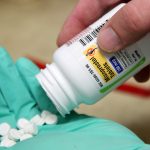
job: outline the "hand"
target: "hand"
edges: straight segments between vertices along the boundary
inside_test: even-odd
[[[44,109],[48,110],[56,114],[59,118],[58,124],[54,125],[46,125],[39,127],[39,131],[38,135],[32,138],[22,142],[18,142],[17,144],[12,147],[8,148],[8,150],[27,150],[32,148],[32,150],[48,150],[52,149],[57,150],[70,150],[74,149],[79,150],[90,150],[94,148],[94,150],[104,149],[113,150],[146,150],[150,149],[150,145],[147,145],[142,141],[133,133],[126,128],[112,121],[103,119],[94,118],[83,115],[79,115],[74,112],[64,118],[59,115],[51,102],[45,94],[35,77],[39,70],[32,62],[27,59],[23,58],[19,59],[15,65],[10,57],[4,49],[0,48],[0,61],[1,59],[0,68],[1,68],[0,73],[0,123],[7,122],[13,126],[17,125],[16,124],[16,120],[21,117],[25,117],[29,119],[37,113]],[[0,150],[6,150],[6,148],[0,147]]]
[[[13,61],[7,52],[2,48],[0,48],[0,61],[1,59],[0,68],[0,123],[5,122],[9,123],[12,127],[16,127],[16,123],[18,119],[23,118],[31,119],[31,118],[37,114],[38,114],[43,110],[49,110],[55,113],[56,113],[56,109],[52,108],[51,109],[52,105],[48,98],[45,94],[34,76],[39,72],[39,69],[32,63],[28,60],[24,58],[21,59],[17,61],[16,66]]]
[[[40,72],[39,68],[30,61],[28,59],[22,58],[18,60],[15,64],[5,49],[1,48],[0,49],[0,61],[1,59],[0,68],[0,124],[5,123],[9,124],[12,128],[17,128],[17,121],[21,118],[25,118],[29,120],[33,117],[40,113],[44,110],[46,110],[56,114],[59,116],[57,113],[57,111],[37,81],[35,77],[36,74]],[[1,139],[2,139],[0,136],[0,147],[1,145]],[[0,129],[0,133],[1,131],[2,133],[2,129]],[[7,137],[6,135],[5,138]]]
[[[98,42],[100,47],[104,50],[108,52],[113,52],[121,49],[133,43],[141,38],[150,31],[150,20],[147,18],[150,18],[150,14],[149,10],[150,6],[150,1],[148,0],[114,0],[92,0],[94,1],[88,0],[80,0],[78,4],[66,21],[60,34],[58,38],[58,46],[62,45],[63,44],[85,28],[101,17],[102,15],[115,6],[120,3],[124,2],[128,2],[125,6],[112,17],[108,23],[100,32],[98,38]],[[136,75],[135,74],[135,79],[140,82],[143,82],[148,80],[150,76],[150,67],[148,66]]]

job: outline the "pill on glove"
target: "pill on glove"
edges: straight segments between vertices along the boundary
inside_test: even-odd
[[[41,114],[42,119],[43,118],[52,113],[48,112],[50,111],[44,110],[43,110]]]
[[[56,124],[57,122],[57,116],[53,114],[48,115],[45,119],[45,123],[48,124]]]
[[[15,129],[10,129],[9,133],[8,134],[8,138],[12,140],[17,141],[22,137],[24,133],[22,131]]]
[[[17,125],[19,129],[23,129],[26,125],[30,124],[30,121],[24,118],[20,118],[17,123]]]
[[[10,126],[8,123],[1,123],[0,126],[0,136],[3,136],[7,135],[11,127]]]
[[[16,144],[16,142],[7,138],[4,138],[1,142],[0,146],[3,147],[10,147]]]
[[[24,134],[20,139],[20,141],[26,140],[33,137],[31,134]]]
[[[26,134],[37,135],[38,133],[38,128],[35,124],[31,123],[27,124],[25,124],[27,125],[22,128],[25,134],[28,133]]]
[[[3,136],[1,137],[1,141],[5,139],[8,139],[8,135]]]
[[[49,112],[50,111],[45,111],[45,109],[41,114],[41,118],[43,119],[46,124],[56,124],[58,120],[57,116],[56,115]]]
[[[42,119],[40,115],[37,115],[33,117],[30,121],[32,123],[38,126],[42,126],[44,123],[43,117]]]

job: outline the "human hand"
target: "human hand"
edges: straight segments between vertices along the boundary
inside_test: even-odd
[[[124,2],[128,2],[124,7],[113,16],[100,32],[98,36],[98,43],[102,50],[104,50],[108,52],[113,52],[121,49],[133,43],[141,38],[150,31],[150,22],[148,18],[150,17],[149,6],[150,8],[150,1],[148,0],[130,0],[132,1],[126,0],[108,0],[110,1],[102,0],[92,0],[94,1],[86,0],[80,0],[78,4],[66,21],[58,37],[58,46],[60,46],[80,32],[98,19],[109,10],[111,9],[118,4]],[[136,75],[135,74],[135,79],[140,82],[143,82],[148,80],[150,76],[150,67],[148,66],[145,68]]]
[[[0,68],[0,146],[10,146],[14,144],[15,144],[17,139],[8,141],[9,139],[8,137],[10,129],[17,130],[18,135],[21,131],[22,130],[18,130],[18,125],[17,123],[19,119],[24,118],[32,124],[33,128],[35,125],[29,121],[31,119],[36,116],[41,114],[44,110],[57,114],[57,111],[45,93],[42,89],[35,77],[35,75],[39,73],[39,68],[30,61],[28,59],[22,58],[17,61],[16,64],[13,61],[10,56],[4,48],[0,48],[0,61],[1,59]],[[48,124],[52,124],[50,122],[48,123],[44,122],[44,118],[43,117],[43,121],[41,117],[41,122],[40,126],[45,125],[44,123]],[[26,135],[26,130],[25,132],[23,135]],[[32,133],[29,135],[32,136]]]
[[[13,126],[17,126],[15,124],[18,119],[23,117],[24,118],[30,119],[37,114],[38,114],[43,110],[49,110],[54,113],[56,113],[57,112],[55,108],[51,106],[53,106],[51,102],[44,92],[41,87],[38,83],[35,77],[35,75],[39,73],[40,70],[39,70],[37,66],[27,59],[23,58],[19,59],[15,64],[5,49],[1,48],[0,49],[0,61],[1,59],[0,68],[0,96],[0,100],[1,106],[0,104],[1,109],[0,114],[0,123],[1,123],[5,120],[7,123],[7,119],[3,119],[3,116],[7,117],[8,115],[13,116],[14,119],[9,119],[8,117],[8,121],[11,120],[13,121],[9,123]]]

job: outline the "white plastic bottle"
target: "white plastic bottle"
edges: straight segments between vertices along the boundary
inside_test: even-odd
[[[96,103],[99,100],[115,88],[120,85],[147,65],[149,64],[150,56],[150,36],[148,35],[141,40],[131,46],[124,49],[116,53],[110,54],[100,51],[97,45],[97,35],[99,31],[110,18],[121,8],[126,4],[120,4],[93,24],[76,36],[71,40],[65,44],[56,51],[53,56],[53,64],[46,64],[46,69],[42,70],[37,76],[39,82],[60,113],[64,116],[81,103],[90,104]]]

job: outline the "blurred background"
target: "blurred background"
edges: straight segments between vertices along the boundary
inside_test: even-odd
[[[51,62],[52,54],[57,48],[56,43],[56,39],[65,19],[76,4],[78,0],[0,0],[0,45],[5,47],[10,53],[15,60],[22,56],[30,56],[37,59],[47,63]],[[130,79],[126,84],[130,84],[139,90],[134,90],[134,93],[130,93],[125,90],[121,91],[115,90],[96,104],[92,105],[93,106],[81,105],[77,110],[78,112],[98,117],[110,119],[118,122],[124,125],[130,129],[146,142],[150,143],[150,94],[150,82],[140,84],[135,82],[134,79]],[[147,95],[143,94],[140,95],[141,89],[142,88],[143,92],[147,93]]]

